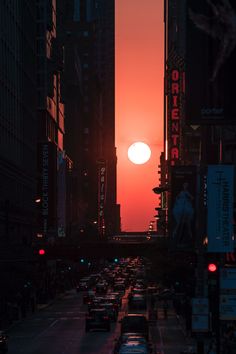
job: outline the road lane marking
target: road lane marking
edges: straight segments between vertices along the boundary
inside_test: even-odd
[[[46,332],[54,326],[55,326],[55,325],[58,321],[58,319],[55,320],[44,330],[38,335],[35,336],[38,338],[39,338],[43,336]]]

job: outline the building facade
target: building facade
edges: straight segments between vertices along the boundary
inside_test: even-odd
[[[1,126],[0,135],[0,183],[1,187],[0,198],[0,240],[9,243],[30,244],[35,227],[36,170],[36,139],[37,135],[36,98],[36,73],[35,69],[36,47],[35,37],[36,33],[36,1],[24,0],[9,2],[2,1],[0,5],[0,31],[1,35],[0,44],[0,122]]]
[[[45,240],[54,242],[57,237],[65,236],[66,229],[65,220],[65,209],[66,197],[65,176],[66,161],[64,149],[64,104],[62,100],[61,89],[61,80],[63,68],[63,46],[58,34],[61,23],[58,19],[57,10],[58,5],[56,0],[47,1],[43,0],[37,0],[37,108],[38,130],[38,195],[40,199],[38,221],[39,219],[37,237]]]
[[[65,125],[66,129],[65,142],[66,150],[73,160],[74,166],[74,182],[75,190],[73,202],[75,207],[73,216],[72,229],[74,236],[82,240],[95,239],[111,233],[117,228],[116,185],[115,117],[114,108],[114,1],[67,1],[60,0],[60,9],[62,17],[64,35],[62,35],[65,51],[65,66],[63,78],[64,82],[63,88],[65,104]]]

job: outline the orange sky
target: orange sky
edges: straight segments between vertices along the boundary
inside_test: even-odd
[[[164,45],[163,0],[116,0],[116,129],[116,142],[118,162],[117,170],[118,202],[121,206],[121,223],[122,231],[144,231],[148,229],[150,220],[154,220],[155,208],[158,203],[158,198],[152,191],[153,187],[157,186],[159,177],[157,173],[160,153],[163,149],[163,49]],[[135,165],[128,160],[127,153],[128,148],[134,141],[142,141],[147,143],[152,151],[151,159],[145,165]]]

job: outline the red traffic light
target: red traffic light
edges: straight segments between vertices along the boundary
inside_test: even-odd
[[[213,263],[209,263],[211,264],[208,264],[208,271],[211,272],[216,272],[217,270],[217,265]]]
[[[43,249],[39,249],[38,254],[41,255],[45,255],[45,250]]]

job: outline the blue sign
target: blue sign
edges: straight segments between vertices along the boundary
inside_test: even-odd
[[[207,182],[207,226],[208,248],[208,252],[222,253],[234,251],[233,230],[233,196],[234,170],[234,166],[230,165],[208,165]]]

